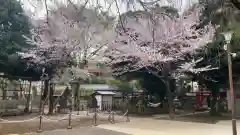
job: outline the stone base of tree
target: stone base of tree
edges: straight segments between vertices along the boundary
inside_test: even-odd
[[[169,112],[169,108],[167,107],[162,107],[164,108],[158,107],[141,107],[143,108],[135,107],[129,107],[132,109],[129,109],[129,113],[134,114],[144,115],[159,114],[168,114]]]

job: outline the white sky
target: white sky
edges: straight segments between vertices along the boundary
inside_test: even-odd
[[[40,2],[44,0],[19,0],[22,1],[24,7],[27,13],[35,14],[34,15],[34,17],[39,18],[44,17],[46,12],[43,7],[44,7],[42,2]],[[115,0],[93,0],[89,0],[88,5],[88,7],[96,7],[97,5],[101,5],[103,11],[109,8],[110,5],[110,9],[107,11],[109,11],[111,16],[112,15],[114,16],[118,15],[117,8],[115,1]],[[159,2],[160,5],[165,6],[167,5],[172,6],[176,8],[181,12],[186,9],[194,3],[198,2],[198,0],[161,0],[161,2]],[[118,5],[120,12],[121,13],[123,13],[130,10],[127,8],[126,4],[121,3],[119,2],[120,0],[116,0],[117,1],[118,1]],[[48,1],[48,5],[50,8],[50,6],[54,8],[54,4],[52,3],[58,2],[63,3],[67,3],[67,0],[46,0]],[[75,3],[85,3],[86,0],[72,0],[74,4]],[[135,5],[134,9],[140,9],[141,6],[139,5]],[[147,2],[152,1],[154,0],[145,0]],[[169,2],[167,1],[172,1],[173,5]]]

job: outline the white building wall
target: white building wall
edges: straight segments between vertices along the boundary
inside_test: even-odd
[[[100,110],[102,110],[102,103],[101,105],[102,101],[102,95],[97,95],[95,96],[97,100],[97,105],[98,105]]]

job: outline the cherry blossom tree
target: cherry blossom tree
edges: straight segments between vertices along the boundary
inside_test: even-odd
[[[213,26],[210,24],[203,28],[197,28],[200,22],[199,18],[201,9],[200,7],[196,7],[193,9],[185,12],[179,17],[175,17],[171,18],[157,14],[157,12],[148,13],[144,12],[139,12],[127,17],[118,24],[117,31],[118,35],[110,47],[114,51],[109,51],[107,55],[111,55],[114,60],[112,64],[117,63],[120,61],[128,60],[129,57],[134,58],[138,58],[139,60],[136,64],[137,69],[153,65],[155,63],[165,63],[182,60],[186,54],[191,54],[204,47],[208,42],[212,40],[215,31]],[[184,64],[182,67],[185,68]],[[149,17],[151,16],[155,18]]]
[[[101,57],[93,57],[100,53],[107,46],[108,40],[113,35],[112,32],[113,18],[108,16],[107,14],[95,12],[94,10],[88,9],[84,7],[79,7],[73,8],[73,5],[69,5],[66,7],[63,6],[54,11],[50,12],[45,20],[34,20],[33,23],[35,27],[31,32],[32,37],[25,37],[29,43],[35,45],[36,47],[30,49],[21,55],[32,63],[43,67],[46,69],[52,69],[52,73],[48,72],[47,73],[49,79],[55,78],[58,76],[61,81],[63,73],[61,72],[71,72],[71,76],[68,80],[64,79],[67,83],[71,79],[75,79],[87,75],[86,71],[82,69],[78,69],[80,65],[93,58],[101,59]],[[83,72],[79,77],[77,72]],[[48,90],[45,90],[45,98]],[[70,66],[69,70],[65,69]]]
[[[122,73],[131,71],[135,71],[140,69],[145,68],[151,73],[161,78],[165,82],[168,93],[169,104],[171,107],[171,99],[172,101],[171,93],[169,87],[168,81],[170,77],[173,77],[173,73],[171,65],[174,63],[184,61],[186,62],[186,56],[194,54],[198,50],[202,50],[207,43],[211,42],[214,36],[215,30],[214,26],[210,24],[207,25],[203,28],[198,27],[201,21],[199,18],[201,14],[201,6],[194,6],[194,7],[186,11],[178,16],[174,16],[170,17],[159,13],[158,10],[153,9],[149,12],[144,11],[144,12],[139,11],[131,14],[125,17],[121,17],[118,25],[116,29],[117,35],[115,39],[109,47],[111,49],[106,53],[111,59],[110,64],[113,65],[119,63],[124,63],[132,64],[130,69],[126,65]],[[188,69],[183,65],[180,67],[185,68],[184,71]],[[170,115],[172,111],[170,107]],[[158,75],[160,71],[161,75]]]
[[[84,13],[81,13],[81,17],[74,9],[69,7],[65,8],[61,6],[59,9],[49,14],[47,21],[43,20],[39,20],[35,21],[36,28],[32,30],[32,37],[30,38],[26,37],[29,42],[37,46],[35,49],[28,52],[28,55],[33,54],[35,58],[33,62],[40,63],[48,63],[52,61],[65,61],[66,56],[75,55],[79,53],[83,54],[86,53],[84,57],[90,57],[96,54],[99,49],[104,47],[107,39],[111,34],[112,22],[111,18],[107,18],[103,15],[101,16],[91,10],[85,9]],[[42,52],[48,52],[48,56],[40,55],[35,55],[38,53],[43,51],[41,50],[45,50]]]

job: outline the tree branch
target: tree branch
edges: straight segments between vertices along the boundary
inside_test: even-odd
[[[239,10],[240,10],[240,1],[238,0],[231,0],[232,4]]]

